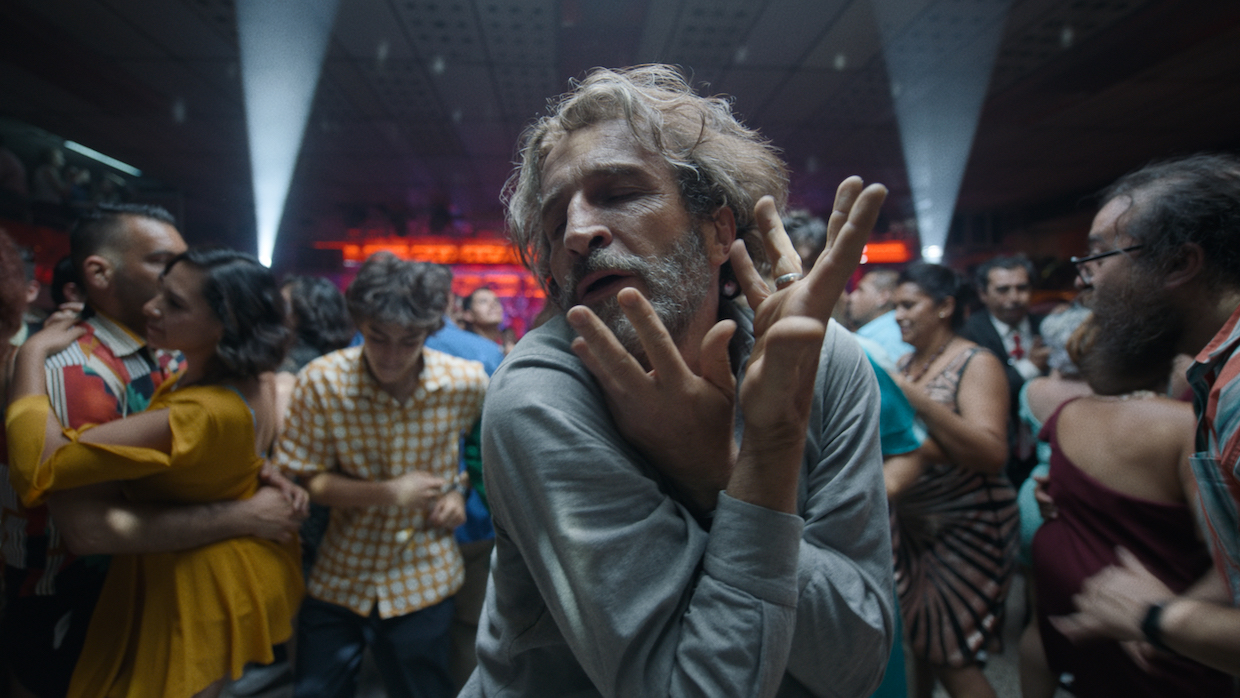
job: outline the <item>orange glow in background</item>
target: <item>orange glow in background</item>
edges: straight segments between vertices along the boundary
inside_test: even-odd
[[[870,242],[864,248],[861,259],[861,264],[880,263],[904,263],[912,260],[913,256],[909,248],[909,244],[904,241],[885,241],[881,242]]]
[[[443,237],[421,237],[412,239],[398,236],[368,238],[363,242],[339,241],[321,241],[313,244],[316,249],[339,249],[345,266],[355,269],[376,252],[389,251],[402,259],[443,264],[451,267],[453,274],[453,294],[463,297],[482,287],[493,289],[505,308],[506,325],[511,326],[519,337],[523,335],[530,321],[543,307],[545,294],[534,277],[522,266],[514,248],[506,242],[495,240],[460,240]],[[349,279],[341,279],[343,288],[347,286]]]

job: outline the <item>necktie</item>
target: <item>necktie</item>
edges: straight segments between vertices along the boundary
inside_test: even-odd
[[[1019,360],[1023,358],[1024,352],[1022,347],[1020,334],[1018,332],[1013,334],[1013,339],[1014,345],[1011,354],[1012,358]]]

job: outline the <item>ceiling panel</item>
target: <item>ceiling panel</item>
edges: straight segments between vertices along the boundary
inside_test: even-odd
[[[794,201],[828,207],[837,178],[854,171],[890,184],[890,216],[905,216],[910,209],[889,73],[871,0],[342,0],[292,186],[287,241],[340,227],[342,209],[361,206],[395,210],[446,200],[464,220],[495,223],[519,132],[588,67],[657,60],[678,63],[712,91],[732,95],[738,112],[784,150],[793,174]],[[1234,115],[1240,111],[1240,3],[1197,0],[1009,0],[995,69],[963,183],[958,211],[1035,224],[1039,213],[1077,200],[1134,165],[1156,156],[1205,148],[1240,148]],[[233,0],[13,0],[0,5],[0,131],[25,143],[23,157],[54,135],[78,139],[144,169],[152,177],[142,183],[188,211],[191,237],[216,229],[243,233],[253,218]],[[986,14],[1003,0],[880,0],[899,8],[892,21],[902,52],[917,52],[920,70],[942,69],[995,16]]]
[[[444,2],[437,0],[397,0],[392,3],[400,23],[410,40],[416,55],[432,69],[437,61],[463,62],[477,61],[483,48],[483,44],[473,3],[460,1]]]
[[[231,2],[217,4],[208,0],[196,0],[190,3],[161,0],[112,0],[104,3],[120,16],[138,33],[167,57],[175,59],[225,59],[236,55],[236,33],[232,21]],[[131,52],[142,45],[131,46],[118,42],[108,44],[106,52],[122,57],[138,57]],[[66,10],[75,15],[85,3],[78,1]]]
[[[881,58],[879,54],[881,46],[873,11],[870,2],[853,0],[838,16],[822,39],[806,57],[801,66],[807,69],[855,70],[867,65],[872,61]]]
[[[479,0],[475,3],[484,44],[486,62],[496,64],[542,66],[556,65],[557,14],[555,8],[556,4],[547,0]]]
[[[372,61],[378,66],[382,66],[387,60],[412,61],[418,58],[403,27],[399,23],[393,7],[394,3],[389,0],[341,0],[333,31],[333,48],[349,58],[361,62]]]
[[[745,36],[744,59],[738,62],[748,66],[770,68],[784,68],[799,65],[807,54],[830,29],[843,7],[848,4],[845,0],[826,0],[809,7],[801,4],[773,2],[767,4]]]
[[[84,49],[106,56],[122,56],[132,58],[167,58],[167,52],[122,13],[117,11],[108,3],[89,2],[84,3],[73,0],[11,0],[15,6],[31,14],[40,16],[47,24],[47,28],[69,36]],[[27,25],[28,32],[33,28]]]

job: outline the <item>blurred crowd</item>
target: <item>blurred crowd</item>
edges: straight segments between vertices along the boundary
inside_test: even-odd
[[[17,221],[26,221],[63,229],[77,216],[98,204],[117,204],[129,201],[134,197],[132,183],[123,176],[109,168],[92,168],[78,164],[68,165],[63,148],[53,147],[43,150],[37,162],[27,162],[7,146],[4,137],[0,134],[0,216]]]

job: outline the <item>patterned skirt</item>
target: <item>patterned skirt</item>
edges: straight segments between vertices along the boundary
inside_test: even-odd
[[[1014,490],[1004,475],[984,475],[947,464],[929,464],[916,484],[891,505],[896,588],[907,635],[914,657],[939,666],[962,667],[979,661],[981,651],[999,651],[1005,602],[1014,570],[1018,546],[1019,516]]]

